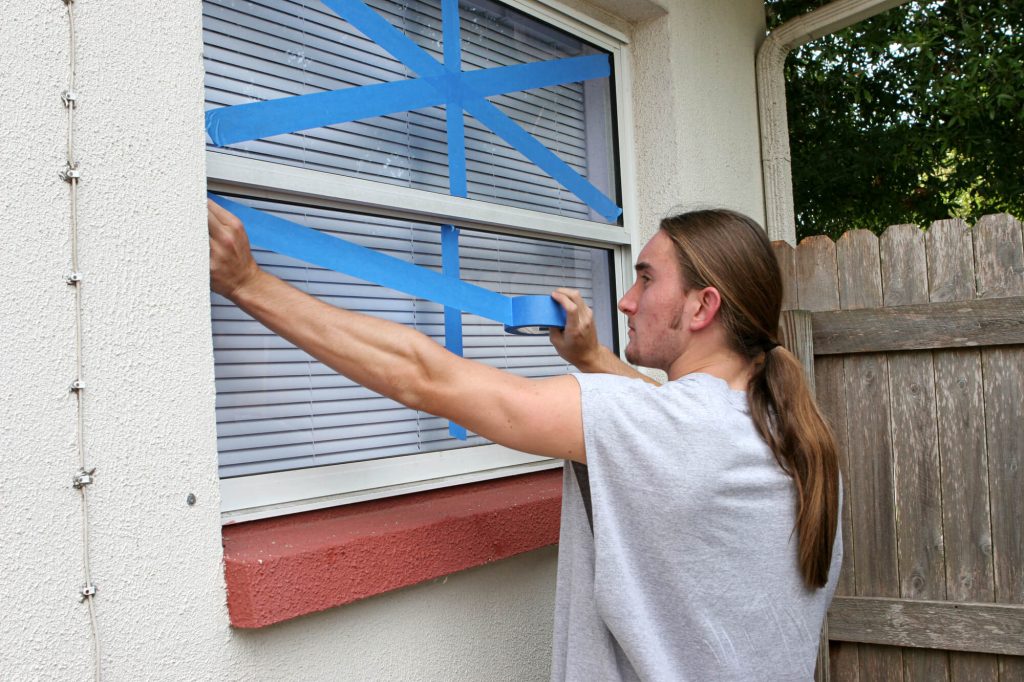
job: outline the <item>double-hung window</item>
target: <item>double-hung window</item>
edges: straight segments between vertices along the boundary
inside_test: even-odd
[[[628,181],[619,165],[621,137],[624,37],[557,6],[536,0],[367,0],[204,0],[205,84],[208,135],[207,170],[210,191],[263,212],[507,296],[545,295],[561,285],[579,289],[595,310],[602,343],[618,346],[615,300],[628,273]],[[345,379],[263,327],[225,299],[212,294],[219,462],[224,521],[239,521],[548,468],[559,463],[500,447],[431,415],[411,410]],[[543,335],[508,335],[500,323],[424,300],[269,250],[256,249],[256,260],[269,272],[330,303],[411,326],[455,350],[457,334],[465,356],[530,378],[571,372]],[[458,270],[441,267],[455,250]]]

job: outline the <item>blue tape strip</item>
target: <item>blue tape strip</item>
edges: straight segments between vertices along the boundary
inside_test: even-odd
[[[442,262],[442,274],[447,277],[458,279],[460,275],[460,269],[458,245],[459,230],[451,225],[442,225],[441,230]],[[463,356],[463,341],[462,310],[451,306],[445,306],[444,311],[445,335],[445,346],[451,352],[459,356]],[[467,432],[465,428],[453,422],[449,422],[449,435],[464,441],[467,437]]]
[[[622,209],[590,182],[581,176],[551,151],[493,105],[485,100],[466,97],[463,104],[464,108],[476,118],[487,126],[514,148],[585,202],[590,207],[608,220],[613,222],[621,214]]]
[[[462,99],[461,66],[460,21],[458,7],[458,0],[442,0],[442,16],[445,69],[447,73],[444,89],[447,95],[446,114],[450,193],[454,196],[467,197],[466,161],[465,138]]]
[[[271,100],[216,108],[206,112],[206,129],[214,145],[221,146],[368,118],[398,113],[445,104],[454,93],[460,106],[449,105],[449,116],[456,111],[461,119],[462,87],[470,88],[480,98],[608,76],[611,67],[606,55],[596,55],[463,72],[459,77],[463,86],[452,87],[450,77],[412,79],[394,82],[352,87],[333,91],[292,96]]]
[[[442,275],[459,280],[460,274],[460,267],[458,247],[459,230],[452,225],[443,225],[441,229],[442,259]],[[462,339],[461,311],[458,307],[445,306],[446,347],[454,353],[461,355],[463,350]]]
[[[398,259],[265,213],[211,193],[210,198],[243,220],[251,243],[256,246],[377,284],[417,297],[456,307],[492,320],[503,321],[511,318],[510,299],[499,294],[440,274]]]
[[[609,76],[611,72],[610,61],[608,55],[594,55],[475,70],[462,73],[464,86],[478,96],[485,97],[595,79]]]
[[[458,0],[442,0],[441,4],[442,16],[444,65],[447,71],[456,73],[461,72],[461,42],[460,19],[458,7]]]
[[[511,331],[532,327],[564,326],[564,311],[559,318],[555,311],[561,312],[560,306],[548,296],[523,296],[510,298],[489,290],[444,275],[271,215],[215,194],[208,194],[210,198],[243,221],[252,245],[377,284],[412,296],[429,300],[502,323]]]
[[[259,102],[217,108],[206,112],[206,129],[214,145],[220,146],[353,121],[360,119],[391,114],[444,104],[445,96],[435,85],[422,78],[395,82],[353,87],[340,90],[294,96]]]

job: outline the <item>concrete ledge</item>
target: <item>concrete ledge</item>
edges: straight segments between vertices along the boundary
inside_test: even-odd
[[[257,628],[449,574],[556,543],[559,531],[562,472],[555,470],[229,526],[222,529],[230,623],[237,628]]]

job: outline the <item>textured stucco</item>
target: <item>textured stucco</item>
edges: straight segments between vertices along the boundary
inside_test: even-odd
[[[79,46],[76,145],[84,176],[80,194],[80,268],[84,275],[83,301],[86,450],[98,482],[89,490],[93,574],[105,680],[354,680],[545,679],[550,651],[555,551],[550,548],[250,633],[228,627],[220,541],[204,216],[200,2],[122,3],[76,0]],[[83,581],[80,501],[70,484],[75,469],[75,400],[66,390],[74,376],[73,291],[62,281],[70,266],[68,186],[56,177],[64,162],[66,115],[59,98],[67,77],[67,19],[62,1],[7,3],[0,26],[0,121],[0,212],[3,222],[0,256],[0,449],[4,465],[0,511],[5,540],[0,631],[0,677],[13,680],[90,679],[92,658],[87,612],[75,596]],[[752,0],[678,0],[659,2],[668,13],[627,27],[633,32],[635,137],[642,242],[667,209],[681,203],[724,203],[761,217],[753,59],[762,28],[759,3]],[[189,492],[199,499],[194,507],[184,503]]]
[[[659,220],[674,211],[699,207],[721,206],[744,212],[762,223],[764,212],[761,179],[754,64],[756,49],[764,35],[764,8],[760,0],[675,0],[666,14],[637,25],[631,37],[634,68],[633,102],[637,164],[639,244],[652,237]]]

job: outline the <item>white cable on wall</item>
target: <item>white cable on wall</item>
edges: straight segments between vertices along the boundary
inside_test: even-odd
[[[67,10],[69,25],[69,71],[68,86],[61,96],[67,112],[67,151],[66,168],[60,172],[60,177],[70,185],[70,210],[71,272],[66,277],[66,281],[75,291],[75,375],[70,388],[76,399],[76,445],[79,468],[72,480],[73,487],[79,491],[82,511],[82,540],[85,583],[80,592],[80,601],[87,603],[93,639],[94,679],[98,682],[101,678],[101,662],[100,643],[95,611],[96,586],[92,581],[90,561],[88,504],[87,489],[93,482],[95,469],[87,469],[84,444],[84,403],[85,385],[83,379],[82,344],[82,291],[83,279],[79,269],[78,248],[77,190],[81,175],[74,147],[74,113],[77,105],[76,80],[76,46],[74,4],[75,0],[63,0]]]

